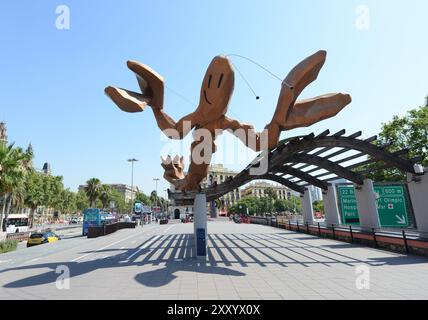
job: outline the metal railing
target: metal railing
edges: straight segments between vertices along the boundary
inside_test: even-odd
[[[259,217],[256,219],[251,218],[251,222],[284,229],[296,232],[303,233],[350,243],[370,245],[375,248],[379,248],[384,249],[403,252],[407,254],[414,253],[428,256],[428,239],[424,239],[420,237],[416,230],[410,229],[402,229],[398,230],[386,229],[380,229],[362,230],[361,228],[350,225],[331,225],[327,226],[323,223],[317,222],[314,224],[304,223],[300,220],[295,221],[280,219]],[[264,222],[260,221],[265,218]]]

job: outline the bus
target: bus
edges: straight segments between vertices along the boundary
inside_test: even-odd
[[[105,210],[96,208],[89,208],[84,210],[83,215],[83,222],[82,235],[85,236],[88,234],[88,230],[90,226],[102,226],[108,224],[114,223],[118,221],[118,217],[117,214],[111,213]]]
[[[7,233],[14,233],[27,232],[29,229],[29,219],[28,215],[24,214],[10,214],[8,217],[7,222],[5,218],[3,222],[4,229],[5,228]]]

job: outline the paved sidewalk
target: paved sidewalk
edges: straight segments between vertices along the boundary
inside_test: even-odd
[[[40,297],[64,299],[80,298],[87,299],[160,299],[164,300],[193,299],[317,299],[428,299],[428,258],[402,255],[374,249],[258,225],[235,224],[230,222],[209,222],[209,255],[207,263],[200,263],[191,258],[193,249],[192,224],[178,224],[132,249],[113,246],[99,252],[100,257],[86,258],[72,263],[59,260],[6,270],[0,274],[0,298],[8,298],[8,293],[30,298],[33,291]],[[57,290],[53,284],[57,276],[52,270],[59,264],[67,264],[71,270],[70,290]],[[370,289],[358,289],[357,284],[370,284]],[[361,280],[362,272],[369,272],[369,278]]]

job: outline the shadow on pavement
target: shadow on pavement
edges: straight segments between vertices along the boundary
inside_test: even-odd
[[[374,250],[370,251],[370,257],[364,258],[357,258],[351,250],[358,247],[347,244],[321,245],[315,245],[310,241],[296,240],[283,233],[273,233],[269,234],[208,234],[208,256],[207,261],[203,263],[193,258],[194,244],[193,234],[178,234],[164,235],[146,247],[140,246],[132,248],[98,250],[83,252],[89,255],[80,261],[72,262],[67,261],[51,263],[28,265],[6,269],[0,272],[0,275],[4,280],[8,272],[17,271],[22,275],[24,270],[39,270],[44,273],[33,275],[5,284],[4,288],[19,288],[28,287],[51,283],[55,283],[60,273],[56,273],[57,267],[63,265],[68,266],[71,278],[90,273],[97,270],[120,268],[132,266],[143,267],[149,266],[150,270],[137,274],[133,279],[143,285],[151,287],[162,287],[177,278],[175,272],[195,272],[240,277],[246,274],[232,268],[237,267],[247,267],[251,265],[256,265],[263,267],[270,265],[279,266],[285,268],[294,264],[306,267],[313,265],[323,265],[327,267],[332,267],[339,265],[353,267],[359,264],[363,264],[375,267],[385,265],[403,265],[428,263],[426,258],[402,255]],[[144,241],[147,245],[152,238]],[[105,257],[109,253],[114,255]],[[91,260],[94,257],[98,259]]]

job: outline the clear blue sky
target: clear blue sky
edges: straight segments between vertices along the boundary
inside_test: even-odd
[[[130,183],[130,167],[126,159],[133,156],[141,160],[135,167],[135,181],[146,193],[154,189],[152,178],[164,175],[158,160],[164,142],[150,110],[140,114],[127,114],[120,111],[103,93],[104,86],[116,85],[135,90],[138,84],[124,62],[129,59],[135,59],[151,66],[164,76],[167,85],[192,101],[198,102],[201,82],[208,64],[215,55],[235,53],[252,58],[282,77],[301,59],[320,49],[328,50],[328,60],[318,80],[303,93],[303,98],[331,92],[349,92],[354,102],[336,117],[309,128],[283,133],[283,137],[314,131],[347,129],[349,133],[360,130],[367,136],[378,133],[381,123],[422,104],[427,93],[428,56],[427,25],[428,1],[371,0],[241,1],[137,1],[1,0],[0,5],[0,120],[7,121],[10,140],[23,147],[32,142],[36,155],[35,164],[40,168],[45,161],[50,161],[54,174],[62,175],[66,186],[74,190],[89,178],[96,177],[107,183]],[[279,82],[245,60],[232,58],[234,62],[245,75],[261,98],[258,102],[237,74],[235,93],[228,111],[230,116],[253,124],[260,130],[269,121],[275,107],[280,88]],[[165,110],[177,119],[195,108],[167,90]],[[55,8],[63,3],[70,8],[70,30],[57,30]],[[361,3],[370,9],[370,29],[356,28],[357,8]],[[245,160],[227,166],[239,170],[245,166]],[[158,190],[161,195],[168,185],[162,180]],[[239,146],[238,153],[246,149]]]

